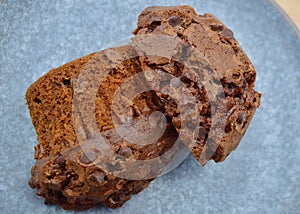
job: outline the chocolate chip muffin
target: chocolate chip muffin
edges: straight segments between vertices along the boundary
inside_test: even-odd
[[[183,144],[189,148],[195,158],[203,165],[211,159],[217,162],[223,161],[239,144],[259,104],[261,95],[253,89],[256,75],[254,67],[235,39],[232,31],[210,14],[198,15],[191,6],[178,6],[176,7],[148,7],[139,15],[137,27],[134,31],[135,36],[130,44],[93,53],[51,70],[30,86],[25,94],[32,121],[37,133],[39,143],[35,148],[35,156],[36,162],[32,169],[29,185],[37,190],[37,194],[45,198],[45,202],[59,205],[65,209],[85,210],[99,204],[112,208],[119,208],[133,195],[145,189],[153,179],[160,175],[180,150]]]
[[[256,72],[252,64],[237,42],[232,31],[211,14],[198,15],[192,7],[188,6],[166,7],[155,6],[146,8],[139,16],[137,27],[134,31],[134,35],[167,35],[176,37],[187,44],[201,52],[208,62],[222,85],[224,98],[218,102],[224,102],[225,109],[221,110],[223,116],[219,119],[224,120],[224,125],[218,124],[212,127],[212,111],[216,111],[223,106],[220,105],[214,110],[219,103],[209,101],[203,97],[205,93],[204,90],[197,80],[186,75],[184,70],[189,70],[182,64],[174,62],[174,66],[184,71],[181,77],[181,78],[195,94],[196,100],[200,99],[205,108],[198,111],[200,119],[197,129],[198,129],[197,136],[193,136],[193,130],[187,130],[190,134],[185,141],[191,149],[194,156],[203,166],[210,158],[218,162],[223,161],[228,155],[232,151],[236,148],[244,135],[257,107],[259,107],[261,94],[254,90],[254,84],[256,76]],[[177,130],[181,129],[180,114],[176,114],[176,103],[169,99],[164,99],[164,95],[159,95],[167,109]],[[145,61],[144,66],[162,70],[166,72],[173,73],[169,65]],[[212,131],[213,127],[214,132],[212,136],[208,136]],[[195,139],[196,143],[189,144]]]
[[[120,136],[113,124],[111,107],[113,95],[118,87],[131,76],[141,71],[139,61],[132,46],[124,46],[116,48],[109,49],[80,58],[50,71],[29,87],[26,94],[26,98],[32,121],[37,133],[39,143],[35,148],[35,155],[36,163],[32,169],[32,176],[29,182],[30,186],[37,189],[37,194],[45,198],[45,202],[59,205],[66,209],[73,209],[84,210],[101,203],[110,208],[117,208],[129,199],[132,194],[136,194],[144,189],[161,171],[169,160],[171,156],[159,159],[160,166],[152,166],[152,171],[143,173],[147,168],[142,168],[138,163],[134,165],[131,171],[120,165],[122,158],[137,160],[144,160],[158,158],[174,145],[178,134],[170,121],[166,124],[166,131],[154,142],[144,145],[130,143]],[[133,126],[137,126],[136,130],[144,133],[151,128],[147,122],[152,113],[156,111],[164,111],[153,92],[148,91],[137,96],[130,105],[132,122]],[[94,104],[97,129],[110,145],[111,152],[115,153],[120,160],[102,160],[100,168],[95,162],[102,158],[96,156],[102,151],[107,147],[99,145],[100,139],[95,138],[93,131],[89,123],[93,115],[88,115],[88,108]],[[93,80],[101,75],[107,70],[107,75],[103,79],[97,90],[94,98],[91,102],[85,98],[80,97],[82,87],[78,87],[79,76],[87,75],[79,83],[91,87],[97,84]],[[137,180],[129,179],[114,172],[123,170],[133,178],[138,178]],[[144,85],[143,79],[137,81]],[[89,94],[93,89],[89,88]],[[135,173],[141,175],[135,177]]]

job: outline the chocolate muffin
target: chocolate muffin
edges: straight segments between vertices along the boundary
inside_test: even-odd
[[[37,133],[39,143],[35,148],[35,155],[36,163],[32,168],[32,176],[29,182],[30,186],[37,189],[37,194],[45,198],[45,202],[59,205],[66,209],[73,209],[84,210],[101,203],[110,208],[117,208],[129,199],[132,194],[136,194],[141,191],[162,171],[172,155],[161,157],[169,148],[173,146],[178,136],[176,131],[171,122],[167,123],[164,131],[157,141],[142,145],[129,143],[118,133],[113,124],[111,107],[113,98],[117,88],[130,77],[141,71],[139,62],[134,50],[130,45],[116,48],[109,49],[80,58],[50,71],[30,86],[26,93],[26,98],[32,121]],[[132,125],[137,131],[144,133],[153,127],[149,126],[148,119],[154,111],[164,111],[152,91],[148,91],[137,96],[130,105],[131,111]],[[101,144],[100,134],[97,138],[89,122],[93,115],[89,115],[88,107],[95,106],[95,114],[97,130],[109,144],[111,151],[106,151],[106,155],[110,152],[117,155],[110,157],[98,155],[108,147]],[[158,158],[148,167],[142,167],[138,162],[134,162],[131,170],[122,165],[122,159],[143,160]],[[80,96],[82,87],[76,86],[80,80],[81,85],[89,86],[88,93],[92,93],[93,89],[96,89],[96,95],[92,101],[87,99],[88,95]],[[93,88],[96,83],[93,79],[98,79],[107,71],[98,88]],[[136,81],[145,84],[144,80],[140,79]],[[113,114],[122,116],[121,112]],[[153,171],[146,171],[149,167]],[[134,92],[134,87],[129,89]],[[97,166],[97,161],[102,164]],[[120,159],[111,160],[116,157]],[[125,170],[125,174],[120,172]]]
[[[189,148],[195,158],[203,165],[211,159],[217,162],[222,161],[237,147],[259,105],[261,95],[253,89],[256,73],[253,66],[234,38],[232,31],[210,14],[198,15],[190,5],[177,7],[148,7],[139,15],[135,36],[130,44],[105,50],[82,57],[50,71],[30,86],[26,93],[26,98],[32,121],[37,133],[39,143],[35,148],[35,156],[36,162],[32,169],[32,176],[29,182],[30,186],[37,189],[37,194],[45,198],[45,202],[59,205],[66,209],[84,210],[99,204],[112,208],[117,208],[123,205],[130,197],[146,188],[153,179],[160,175],[180,150],[182,143]]]
[[[196,79],[185,74],[186,70],[190,70],[181,63],[173,61],[175,69],[181,68],[181,78],[195,94],[196,100],[200,100],[205,108],[199,109],[199,115],[200,119],[197,129],[197,136],[193,136],[193,130],[188,130],[187,139],[184,141],[191,150],[194,157],[203,165],[211,158],[217,162],[223,161],[238,145],[246,131],[249,124],[257,108],[259,107],[261,94],[254,90],[254,85],[256,74],[254,67],[247,56],[242,50],[234,36],[233,32],[211,14],[198,15],[192,7],[188,6],[166,7],[155,6],[146,8],[139,16],[137,27],[134,31],[134,35],[154,35],[165,35],[174,36],[187,44],[185,52],[187,52],[194,48],[201,52],[209,63],[223,88],[222,98],[217,102],[226,102],[222,105],[214,101],[205,99],[205,90]],[[170,99],[165,99],[163,94],[158,94],[161,98],[169,114],[172,115],[172,121],[178,131],[181,127],[180,114],[176,114],[176,104]],[[145,60],[143,66],[162,70],[166,72],[174,74],[169,65],[162,64],[155,62],[150,62]],[[219,124],[215,124],[212,128],[212,120],[215,116],[215,119],[225,121]],[[216,113],[219,109],[219,114],[212,115],[212,110]],[[226,109],[221,109],[224,105]]]

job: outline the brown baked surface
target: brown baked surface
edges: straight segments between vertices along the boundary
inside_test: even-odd
[[[260,94],[253,89],[256,73],[253,66],[234,38],[231,31],[211,14],[199,15],[189,6],[179,6],[177,7],[148,7],[139,16],[137,28],[134,32],[136,41],[141,44],[145,41],[143,36],[152,35],[153,44],[157,35],[165,35],[175,38],[179,42],[175,54],[168,59],[163,57],[143,55],[138,48],[128,45],[104,50],[78,59],[50,71],[30,86],[26,93],[26,98],[32,121],[37,133],[39,143],[35,148],[36,163],[32,169],[32,176],[29,182],[30,186],[37,189],[37,194],[45,198],[45,202],[59,205],[66,209],[88,209],[100,203],[111,208],[117,208],[130,199],[131,195],[142,191],[161,171],[157,170],[157,165],[152,166],[153,170],[136,165],[137,169],[132,171],[116,161],[97,159],[97,150],[89,150],[87,155],[95,160],[86,157],[82,148],[89,148],[93,146],[89,140],[94,138],[98,132],[108,141],[113,151],[122,158],[134,160],[149,160],[158,158],[158,164],[161,169],[170,161],[173,155],[161,158],[174,144],[181,130],[183,122],[180,117],[189,111],[189,105],[184,106],[183,111],[179,113],[177,104],[173,98],[161,92],[171,83],[159,84],[158,89],[140,93],[132,103],[126,100],[125,93],[130,94],[150,83],[147,71],[162,71],[180,79],[193,95],[199,106],[198,114],[199,120],[187,119],[197,123],[197,135],[190,129],[184,130],[187,134],[181,139],[191,150],[194,157],[203,165],[211,158],[217,162],[222,161],[237,147],[249,124],[260,101]],[[133,126],[142,133],[146,133],[150,128],[147,122],[151,114],[156,111],[162,112],[167,118],[166,130],[158,141],[144,146],[132,144],[120,137],[112,120],[113,114],[122,122],[122,102],[118,103],[112,112],[113,97],[121,84],[140,71],[146,74],[135,78],[138,84],[123,88],[121,99],[130,104],[132,121]],[[201,81],[217,82],[213,85],[222,87],[223,99],[211,98]],[[122,173],[142,174],[146,179],[126,179],[107,172],[92,161],[104,163],[106,169]],[[80,91],[76,90],[78,82],[91,91],[99,84],[93,100],[82,96]],[[188,56],[197,69],[191,69],[178,61]],[[220,121],[225,121],[212,128],[212,118],[215,114]],[[103,80],[99,78],[106,70],[108,74]],[[216,107],[215,102],[223,103],[224,108]],[[94,105],[95,112],[84,111]],[[96,119],[96,126],[90,126],[92,118]],[[216,77],[208,77],[203,74],[214,74]],[[197,57],[193,56],[194,52],[202,53]],[[221,97],[220,90],[214,94]],[[208,138],[210,131],[214,135]],[[160,79],[154,74],[153,79]],[[80,82],[83,73],[84,81]],[[213,150],[213,144],[218,146]],[[198,80],[193,74],[198,75]],[[205,156],[200,158],[201,153]],[[214,128],[218,131],[212,132]]]
[[[222,136],[219,142],[210,142],[218,145],[217,150],[212,155],[207,149],[207,160],[199,160],[200,155],[203,151],[203,147],[207,142],[207,136],[210,131],[211,119],[210,104],[206,109],[202,109],[200,113],[201,120],[199,125],[200,129],[198,138],[198,143],[192,145],[191,149],[194,157],[204,165],[209,158],[213,158],[216,162],[223,161],[228,155],[232,151],[237,147],[247,128],[254,114],[260,103],[260,94],[253,89],[256,76],[256,72],[252,64],[249,59],[243,51],[234,37],[233,32],[211,14],[197,15],[195,11],[192,7],[188,6],[167,7],[153,6],[145,9],[139,16],[137,27],[134,31],[134,35],[157,34],[161,34],[175,36],[197,49],[206,57],[207,61],[214,70],[218,77],[222,85],[226,99],[226,107],[225,111],[226,123],[224,129],[222,129],[215,135]],[[166,72],[172,73],[171,69],[164,65],[158,63],[145,61],[144,66],[162,70]],[[193,90],[197,84],[194,80],[185,75],[185,69],[183,66],[183,73],[181,79]],[[171,116],[175,111],[173,103],[167,100],[163,103]],[[173,122],[177,130],[181,129],[179,115],[172,118]],[[198,96],[205,107],[206,103],[202,98],[201,87],[197,86],[196,97]]]
[[[143,160],[155,158],[164,153],[177,140],[177,132],[169,122],[165,132],[158,142],[142,147],[130,144],[120,138],[114,129],[111,117],[111,106],[113,94],[120,84],[134,74],[140,71],[139,62],[137,58],[128,59],[134,50],[129,45],[112,49],[109,49],[80,58],[50,71],[30,86],[26,94],[26,98],[32,121],[38,135],[39,144],[35,148],[35,157],[37,161],[32,170],[32,177],[29,183],[31,187],[37,189],[37,194],[44,197],[46,203],[58,204],[65,209],[75,209],[84,210],[101,203],[110,208],[120,207],[130,196],[143,190],[153,179],[139,180],[122,179],[105,172],[95,165],[87,165],[89,161],[82,152],[74,128],[74,119],[79,119],[82,127],[82,133],[86,141],[93,137],[85,123],[91,116],[81,112],[72,111],[72,106],[75,80],[82,72],[87,71],[86,84],[90,84],[97,73],[107,69],[112,70],[102,82],[99,88],[95,102],[97,124],[100,132],[109,140],[115,152],[124,157]],[[138,95],[132,107],[139,111],[141,116],[147,117],[155,110],[161,110],[161,106],[156,105],[155,96],[151,96],[152,100],[147,100],[149,92]],[[113,63],[110,59],[114,56],[123,56],[124,60],[120,65],[111,67]],[[140,115],[134,115],[136,122],[140,119]],[[81,104],[87,106],[92,104],[86,101]],[[142,130],[149,127],[137,127]],[[117,167],[113,162],[111,167]]]

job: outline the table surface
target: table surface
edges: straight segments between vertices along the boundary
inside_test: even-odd
[[[294,22],[299,29],[300,29],[300,1],[298,0],[275,0],[282,8],[287,14]]]

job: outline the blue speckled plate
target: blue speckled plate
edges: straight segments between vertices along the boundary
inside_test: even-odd
[[[99,206],[85,212],[88,213],[297,213],[300,209],[300,115],[300,44],[299,35],[286,18],[267,0],[212,0],[208,1],[184,0],[180,4],[190,4],[201,13],[206,12],[213,13],[234,31],[237,38],[257,69],[256,89],[263,93],[261,107],[257,112],[239,148],[229,156],[225,162],[218,164],[211,162],[202,168],[190,157],[181,165],[172,172],[157,179],[146,190],[135,196],[120,209],[112,210]],[[77,0],[41,1],[36,0],[18,1],[0,0],[0,157],[0,213],[69,213],[56,206],[45,206],[43,202],[27,184],[33,160],[33,147],[37,142],[35,132],[25,104],[24,95],[26,88],[40,76],[52,68],[89,53],[100,50],[115,41],[129,37],[136,24],[138,13],[148,5],[178,5],[178,1],[173,0],[115,1],[103,0],[99,1],[91,0],[81,1]]]

